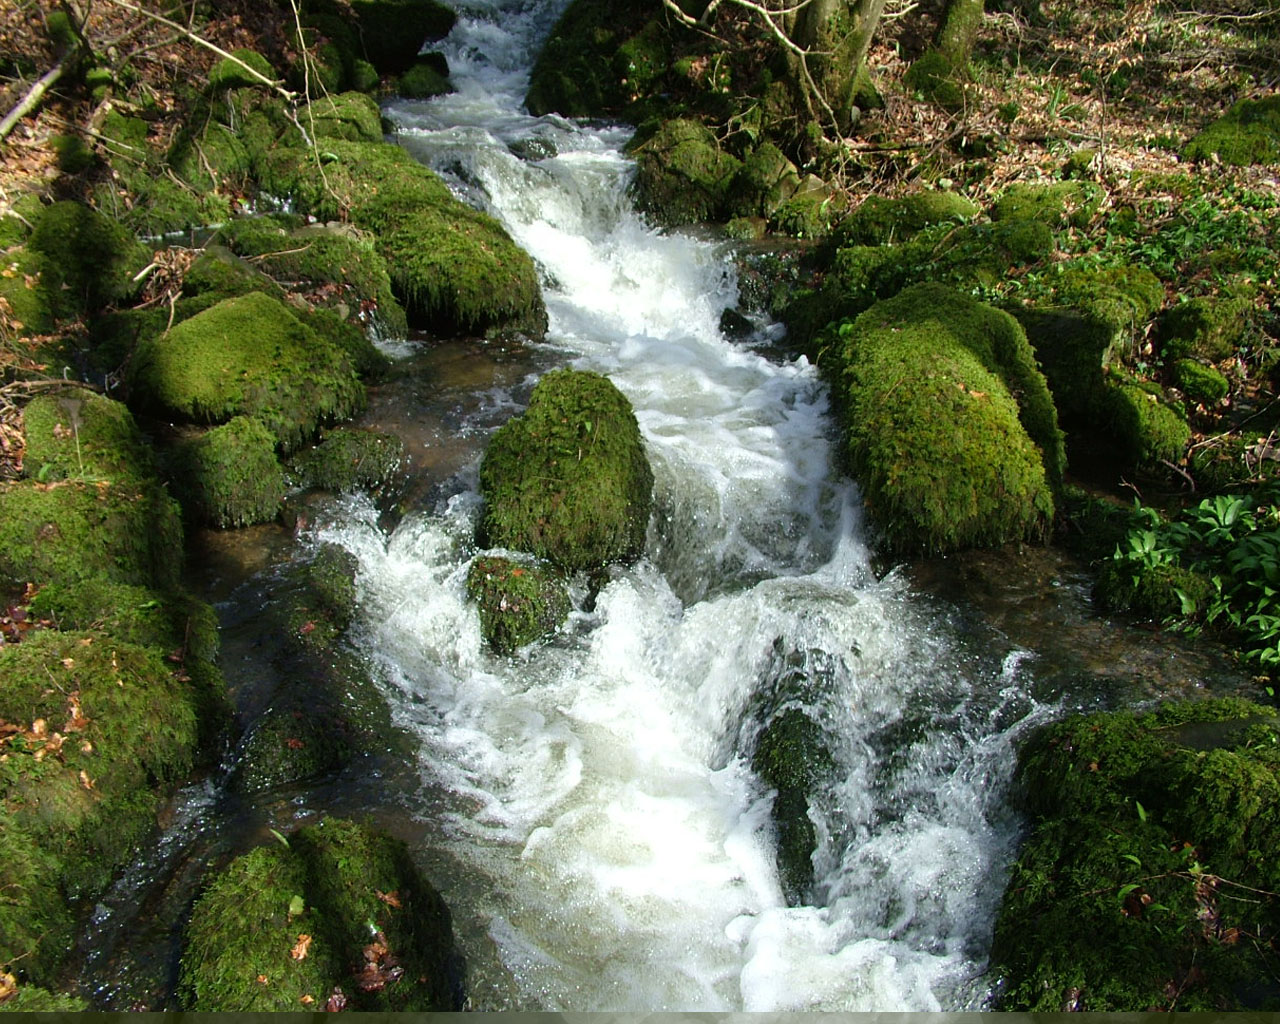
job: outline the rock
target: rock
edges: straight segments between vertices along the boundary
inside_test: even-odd
[[[44,257],[40,269],[39,286],[52,313],[58,318],[96,312],[112,303],[124,300],[139,290],[135,276],[150,262],[150,253],[121,225],[86,205],[66,199],[45,209],[36,223],[27,246]]]
[[[653,134],[631,144],[630,150],[637,162],[634,190],[638,207],[659,226],[668,227],[724,220],[728,214],[735,181],[742,168],[742,162],[723,150],[711,130],[697,121],[677,119],[664,122]]]
[[[1182,153],[1183,158],[1189,160],[1208,160],[1216,158],[1224,163],[1239,166],[1280,163],[1280,96],[1273,95],[1256,100],[1241,100],[1232,105],[1224,115],[1210,124],[1188,142]]]
[[[567,588],[558,574],[536,563],[489,556],[478,558],[472,563],[467,576],[467,595],[478,606],[482,633],[487,643],[500,654],[509,654],[519,648],[543,639],[555,632],[563,622],[570,608]]]
[[[171,459],[175,490],[188,515],[199,523],[220,528],[244,526],[273,520],[277,516],[286,491],[284,473],[275,453],[276,439],[256,418],[238,415],[226,423],[178,445]]]
[[[295,453],[288,465],[299,486],[322,488],[335,491],[376,490],[388,484],[400,466],[405,454],[404,443],[395,435],[351,428],[337,428],[325,433],[318,444]]]
[[[1052,228],[1071,226],[1083,228],[1088,225],[1106,197],[1105,189],[1091,182],[1081,181],[1064,181],[1048,183],[1016,183],[1008,187],[991,207],[992,220],[1032,219],[1043,222]]]
[[[940,551],[993,545],[1044,534],[1054,514],[1053,486],[1060,481],[1065,459],[1054,407],[1020,326],[1007,314],[938,285],[918,285],[872,307],[856,320],[831,326],[823,337],[825,372],[832,383],[843,426],[843,443],[853,475],[858,480],[885,539],[892,548]]]
[[[1245,294],[1222,297],[1194,297],[1173,305],[1159,317],[1156,327],[1156,336],[1161,354],[1167,361],[1194,355],[1215,362],[1229,358],[1244,342],[1254,314],[1253,296]]]
[[[1031,825],[1005,892],[992,949],[992,979],[998,979],[998,1010],[1058,1011],[1068,1006],[1084,1011],[1239,1010],[1271,1005],[1267,950],[1246,936],[1271,933],[1280,921],[1274,897],[1235,898],[1242,892],[1276,893],[1280,878],[1274,859],[1260,854],[1280,839],[1280,758],[1275,711],[1232,698],[1178,702],[1139,712],[1118,711],[1074,716],[1034,734],[1019,755],[1019,778]]]
[[[564,369],[547,374],[534,389],[527,412],[507,422],[491,439],[480,468],[480,489],[485,505],[479,531],[482,545],[526,552],[566,570],[592,569],[637,557],[642,550],[651,506],[653,477],[631,404],[606,377],[592,373]]]
[[[175,326],[164,339],[143,338],[134,356],[131,385],[137,397],[159,410],[195,423],[223,423],[238,415],[255,416],[286,450],[297,447],[327,422],[350,417],[363,406],[366,395],[346,354],[311,330],[278,301],[258,292],[224,300]]]
[[[415,867],[404,844],[375,829],[328,817],[291,834],[287,845],[275,843],[254,849],[214,873],[195,906],[187,930],[179,985],[186,1005],[195,1012],[323,1010],[340,989],[347,1008],[360,1011],[448,1011],[461,1009],[461,967],[454,949],[450,914],[442,899]]]
[[[1100,427],[1122,461],[1130,465],[1153,464],[1164,461],[1178,463],[1184,456],[1191,434],[1185,413],[1170,402],[1159,385],[1119,375],[1108,378]]]
[[[401,74],[414,63],[425,43],[443,39],[452,29],[456,21],[456,14],[452,9],[432,0],[351,0],[350,6],[356,17],[358,33],[369,61],[381,74]]]
[[[906,242],[925,228],[940,224],[961,224],[974,220],[980,209],[969,200],[953,192],[926,190],[910,195],[891,199],[874,195],[868,197],[840,221],[824,244],[831,250],[852,246],[878,246]]]
[[[1208,406],[1213,406],[1226,397],[1230,390],[1230,385],[1225,376],[1213,366],[1206,365],[1196,360],[1183,358],[1175,361],[1170,369],[1173,382],[1192,403]]]

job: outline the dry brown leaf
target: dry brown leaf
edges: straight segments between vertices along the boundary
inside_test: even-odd
[[[396,891],[385,893],[379,890],[375,890],[377,898],[389,906],[399,910],[402,906],[402,903]]]
[[[298,940],[291,950],[290,956],[295,960],[304,960],[308,954],[312,938],[311,934],[302,933],[298,935]]]

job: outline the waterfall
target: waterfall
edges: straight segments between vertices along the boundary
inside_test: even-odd
[[[457,93],[430,101],[396,101],[387,110],[402,145],[502,222],[540,264],[551,327],[542,349],[548,362],[606,373],[634,404],[655,474],[655,509],[643,560],[612,571],[593,604],[579,598],[565,630],[551,642],[503,659],[486,650],[463,590],[479,503],[472,464],[435,501],[384,532],[372,504],[356,500],[320,532],[359,557],[360,620],[356,640],[392,703],[397,722],[419,738],[420,792],[405,809],[423,822],[427,856],[463,934],[475,1009],[868,1011],[974,1009],[983,1005],[985,951],[1018,824],[1003,810],[1016,738],[1047,711],[1027,696],[1028,651],[976,649],[893,573],[879,579],[870,566],[856,487],[835,469],[829,397],[813,366],[721,337],[718,316],[736,301],[736,279],[724,251],[709,240],[652,230],[630,209],[624,127],[531,118],[520,109],[532,56],[563,4],[557,0],[471,0],[445,44]],[[750,768],[759,701],[789,681],[828,741],[834,770],[809,808],[818,842],[810,902],[788,907],[775,863],[770,792]],[[485,432],[528,397],[529,381],[494,392],[461,428]]]

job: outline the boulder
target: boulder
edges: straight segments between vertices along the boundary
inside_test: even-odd
[[[539,641],[554,633],[563,622],[570,608],[569,596],[564,581],[557,573],[537,563],[492,556],[476,558],[467,574],[467,595],[478,607],[482,633],[487,643],[500,654],[508,654],[523,646]]]

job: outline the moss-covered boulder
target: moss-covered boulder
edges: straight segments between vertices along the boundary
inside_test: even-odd
[[[71,927],[79,902],[100,892],[153,828],[164,787],[178,782],[193,765],[199,736],[198,700],[178,667],[166,659],[165,652],[97,634],[45,630],[30,632],[21,643],[0,646],[0,864],[0,879],[7,897],[0,901],[0,963],[13,964],[27,981],[46,985],[71,948]]]
[[[186,125],[176,136],[167,156],[167,164],[180,179],[197,192],[206,193],[223,190],[243,193],[251,182],[252,156],[237,126],[227,125],[207,116]]]
[[[1168,361],[1193,356],[1215,362],[1229,358],[1245,341],[1250,324],[1255,315],[1255,305],[1252,297],[1245,295],[1218,297],[1194,297],[1173,305],[1160,316],[1156,326],[1156,338],[1162,356]]]
[[[605,0],[574,0],[566,8],[541,49],[532,71],[524,105],[534,117],[554,112],[569,117],[590,117],[621,113],[646,92],[670,62],[669,42],[660,23],[650,20],[653,14],[641,5],[617,5]]]
[[[20,246],[0,254],[0,298],[7,306],[6,312],[19,337],[50,334],[55,325],[54,311],[47,293],[42,284],[42,274],[45,264],[44,257],[36,251]]]
[[[1191,434],[1184,412],[1168,401],[1159,385],[1120,375],[1112,375],[1107,380],[1102,418],[1100,425],[1120,460],[1131,465],[1156,464],[1163,462],[1178,463],[1184,456]]]
[[[449,912],[438,894],[418,871],[403,843],[373,829],[338,819],[326,819],[291,834],[287,843],[258,847],[214,873],[192,912],[182,961],[181,988],[187,1004],[197,1012],[306,1011],[332,1007],[339,989],[346,1008],[368,1011],[446,1011],[460,1009],[460,981]]]
[[[1189,141],[1183,150],[1183,159],[1196,160],[1217,159],[1224,163],[1239,166],[1280,163],[1280,96],[1273,95],[1256,100],[1239,100],[1224,115],[1209,125]]]
[[[1063,424],[1069,431],[1097,429],[1107,402],[1106,369],[1122,355],[1124,347],[1117,344],[1116,334],[1111,325],[1088,313],[1066,307],[1014,307],[1010,311],[1023,327],[1047,382]]]
[[[318,444],[296,452],[289,462],[290,472],[300,486],[322,488],[335,491],[374,490],[381,488],[393,479],[404,458],[405,450],[403,441],[391,434],[351,428],[338,428],[326,433]]]
[[[486,555],[473,561],[467,576],[467,595],[478,606],[482,635],[495,651],[504,655],[549,636],[561,626],[570,608],[567,587],[559,575],[536,563]]]
[[[750,151],[746,156],[732,188],[730,199],[731,212],[738,217],[758,217],[769,218],[775,215],[781,206],[793,197],[801,187],[802,179],[796,166],[772,142],[764,142]]]
[[[1136,333],[1152,320],[1163,304],[1165,296],[1164,286],[1152,272],[1144,267],[1118,266],[1099,268],[1083,265],[1071,265],[1061,271],[1054,285],[1055,295],[1059,303],[1081,310],[1112,328],[1117,343],[1125,351],[1131,351]]]
[[[300,209],[327,221],[342,216],[376,236],[376,246],[390,270],[392,284],[413,325],[450,333],[513,331],[539,336],[546,330],[546,318],[536,268],[531,258],[514,243],[495,219],[456,200],[442,180],[398,146],[330,140],[323,184],[310,150],[278,150],[267,161],[264,185],[275,194],[291,198]]]
[[[936,105],[949,113],[957,113],[963,109],[965,102],[966,73],[937,49],[930,49],[912,63],[903,76],[903,85],[923,99]]]
[[[1216,368],[1193,359],[1180,359],[1175,361],[1170,369],[1172,380],[1190,402],[1206,406],[1214,406],[1228,395],[1230,386],[1226,377]]]
[[[401,74],[413,64],[425,43],[442,39],[451,31],[456,21],[456,14],[452,9],[433,0],[351,0],[350,9],[355,14],[359,38],[368,61],[382,74]]]
[[[284,472],[276,455],[276,439],[256,418],[238,415],[225,424],[177,445],[170,460],[175,491],[188,515],[199,523],[220,528],[244,526],[272,520],[278,513],[286,491]]]
[[[844,453],[891,548],[943,551],[1043,535],[1054,513],[1052,488],[1063,470],[1062,442],[1052,402],[1021,328],[1009,315],[937,285],[917,285],[871,308],[855,320],[833,325],[824,335],[822,360],[842,415]]]
[[[907,196],[890,198],[874,195],[868,197],[840,221],[825,244],[834,250],[851,246],[878,246],[905,242],[925,228],[940,224],[961,224],[971,222],[980,211],[977,205],[957,193],[947,191],[926,190]]]
[[[135,277],[150,261],[151,253],[115,221],[81,203],[65,199],[45,209],[34,227],[27,247],[44,257],[40,272],[40,286],[54,315],[63,317],[96,312],[104,307],[133,295],[140,287]]]
[[[992,220],[1030,219],[1039,220],[1054,228],[1073,226],[1079,228],[1087,227],[1107,196],[1100,185],[1084,181],[1063,181],[1049,183],[1016,183],[1008,187],[993,204],[991,214]]]
[[[439,54],[427,54],[420,58],[395,81],[395,93],[407,98],[424,99],[447,94],[453,91],[447,64]]]
[[[134,395],[160,410],[192,422],[222,423],[238,415],[256,416],[287,450],[313,436],[324,423],[349,417],[364,405],[364,391],[347,356],[298,320],[283,304],[259,292],[223,301],[181,323],[163,337],[145,339],[138,347],[131,370]]]
[[[206,90],[210,93],[224,92],[230,89],[263,86],[262,77],[274,81],[276,77],[274,70],[266,58],[256,51],[244,47],[231,52],[231,56],[218,61],[209,71],[206,80]]]
[[[106,479],[121,481],[141,481],[155,473],[154,458],[128,408],[122,403],[75,385],[66,385],[56,391],[35,396],[23,409],[23,427],[26,446],[25,469],[29,476],[46,483],[67,479],[94,482]]]
[[[182,276],[183,295],[190,297],[209,295],[222,299],[257,292],[276,298],[284,298],[284,288],[272,277],[223,245],[210,242]]]
[[[999,980],[999,1007],[1004,1010],[1063,1011],[1235,1010],[1273,1007],[1269,947],[1249,937],[1272,934],[1280,922],[1280,872],[1269,852],[1280,838],[1280,733],[1274,711],[1234,699],[1176,702],[1145,713],[1113,712],[1074,717],[1036,733],[1019,756],[1019,773],[1031,827],[1005,892],[992,951],[993,977]]]
[[[677,119],[665,122],[650,135],[633,143],[631,148],[637,167],[634,189],[639,208],[659,226],[670,227],[725,219],[729,215],[735,180],[743,168],[741,161],[723,149],[712,131],[698,121]]]
[[[652,499],[653,477],[631,404],[606,377],[592,373],[564,369],[547,374],[534,389],[527,412],[510,420],[491,438],[480,468],[480,488],[485,504],[479,531],[481,544],[534,554],[566,570],[591,569],[636,557],[643,548]]]
[[[308,125],[316,138],[328,139],[332,138],[377,143],[384,141],[380,108],[375,100],[360,92],[351,91],[323,97],[313,100],[307,113]]]

